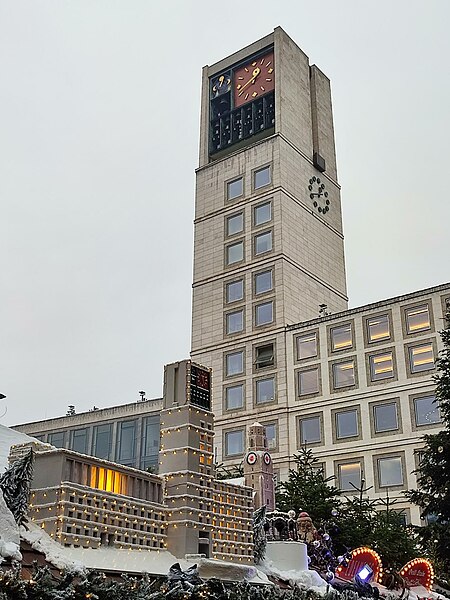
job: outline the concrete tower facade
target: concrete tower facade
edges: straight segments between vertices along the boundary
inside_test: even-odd
[[[255,510],[265,505],[268,511],[275,510],[275,490],[273,466],[271,455],[268,451],[268,446],[265,427],[256,421],[249,429],[248,436],[248,450],[243,465],[245,485],[251,487],[254,491],[254,504]]]
[[[288,429],[285,326],[317,317],[322,303],[334,312],[347,309],[347,302],[340,195],[337,177],[330,86],[327,78],[279,27],[273,33],[214,65],[205,67],[203,73],[199,168],[197,172],[194,247],[192,358],[211,367],[214,373],[213,392],[218,449],[224,459],[243,453],[244,436],[239,439],[226,429],[244,415],[249,426],[276,398],[276,410],[279,417],[280,443]]]

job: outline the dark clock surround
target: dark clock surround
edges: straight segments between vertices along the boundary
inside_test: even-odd
[[[272,81],[265,84],[267,73],[267,67],[263,59],[267,57],[273,63],[273,47],[269,47],[254,55],[249,57],[223,72],[218,73],[210,78],[209,121],[209,155],[213,158],[218,158],[232,150],[236,150],[247,143],[250,138],[256,141],[274,133],[275,129],[275,92],[274,87],[275,67],[271,66]],[[248,78],[243,80],[242,85],[250,84],[248,89],[252,91],[257,88],[258,92],[255,98],[252,93],[246,94],[247,98],[239,96],[237,74],[241,75],[247,66],[249,71]],[[256,76],[257,86],[252,86],[253,63],[257,63],[255,68],[261,70],[261,81]],[[235,105],[240,102],[240,106]]]

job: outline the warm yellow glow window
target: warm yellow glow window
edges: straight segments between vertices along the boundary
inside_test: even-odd
[[[332,350],[335,351],[342,350],[347,348],[351,348],[353,344],[352,333],[352,329],[350,323],[342,326],[336,327],[331,329],[331,336]]]
[[[120,494],[127,494],[127,477],[123,474],[113,470],[95,466],[91,466],[90,487]]]
[[[384,340],[390,339],[390,327],[388,314],[375,317],[367,319],[367,325],[368,339],[369,343],[372,343]]]
[[[434,354],[433,347],[431,343],[423,344],[419,346],[409,347],[410,363],[411,372],[415,373],[433,369],[435,365]]]
[[[428,305],[424,305],[417,307],[406,309],[405,313],[406,317],[407,333],[409,334],[430,329],[430,318]]]
[[[374,356],[370,356],[370,360],[371,380],[376,381],[392,377],[394,376],[393,359],[393,352],[388,352]]]

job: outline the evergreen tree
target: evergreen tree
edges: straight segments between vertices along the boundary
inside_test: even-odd
[[[313,456],[312,450],[304,447],[293,457],[297,467],[289,470],[288,480],[279,484],[277,489],[276,500],[277,509],[286,512],[292,508],[297,513],[304,511],[308,513],[316,527],[320,527],[329,520],[340,504],[339,497],[340,493],[337,488],[329,484],[332,478],[326,478],[317,458]]]
[[[441,333],[443,348],[439,355],[437,362],[437,373],[434,378],[436,383],[435,401],[439,406],[444,428],[438,434],[424,436],[425,448],[422,454],[418,472],[418,489],[407,492],[407,497],[415,504],[421,508],[423,518],[429,518],[432,523],[426,527],[416,529],[417,534],[430,558],[434,558],[436,567],[446,579],[450,580],[450,304],[447,302],[446,321],[446,327]]]
[[[26,514],[28,507],[28,503],[29,493],[33,470],[34,453],[31,447],[29,452],[19,459],[14,462],[0,477],[0,489],[2,490],[5,502],[19,525],[26,523]]]

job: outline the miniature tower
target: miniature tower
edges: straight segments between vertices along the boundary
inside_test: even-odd
[[[265,427],[256,421],[249,429],[249,439],[248,450],[244,462],[244,471],[245,485],[253,488],[254,492],[254,504],[255,510],[265,505],[270,512],[275,509],[275,496],[273,476],[273,464],[270,454],[267,449],[267,441]]]

